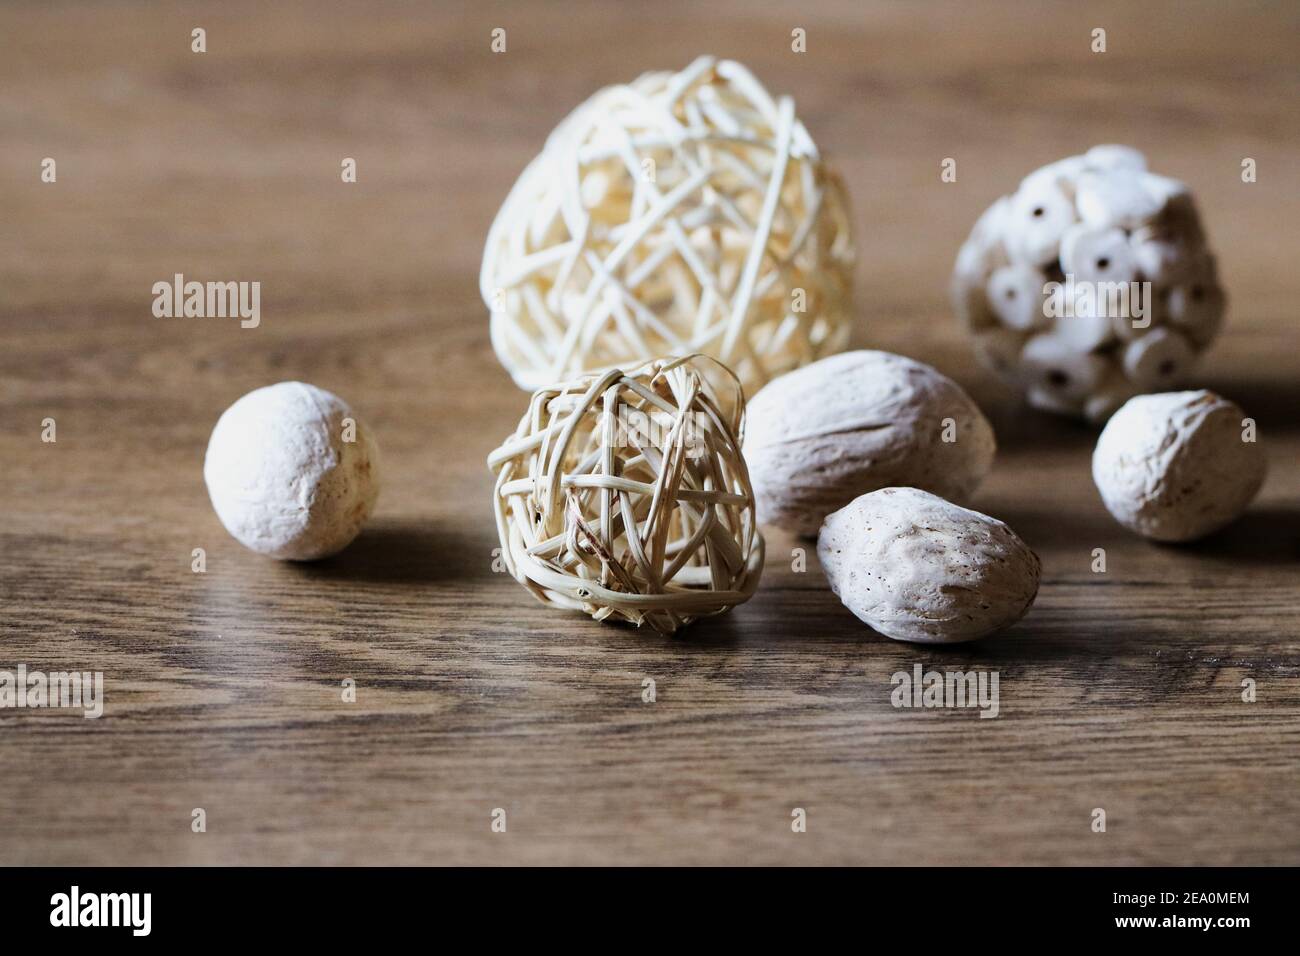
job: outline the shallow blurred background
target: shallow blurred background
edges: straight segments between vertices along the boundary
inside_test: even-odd
[[[337,862],[1296,862],[1300,853],[1296,592],[1300,500],[1295,257],[1300,246],[1299,7],[1292,3],[574,3],[8,3],[0,7],[0,662],[106,671],[108,712],[99,722],[39,711],[0,714],[0,819],[6,863]],[[1045,586],[1030,619],[993,642],[941,655],[877,639],[840,607],[815,570],[790,572],[791,538],[769,539],[769,574],[754,602],[676,642],[545,611],[491,566],[490,480],[483,462],[527,404],[493,357],[477,281],[484,236],[500,202],[553,125],[597,88],[651,69],[679,69],[703,52],[742,59],[773,92],[793,94],[801,119],[850,187],[859,248],[855,342],[928,361],[969,388],[998,429],[1000,459],[974,505],[1009,522],[1044,558]],[[1087,470],[1095,431],[1025,409],[975,365],[946,299],[952,260],[978,214],[1032,169],[1103,141],[1144,149],[1153,169],[1192,184],[1230,297],[1228,323],[1198,377],[1257,416],[1274,471],[1250,516],[1212,541],[1183,550],[1153,547],[1120,531],[1098,501]],[[383,448],[384,486],[374,524],[344,556],[315,569],[273,564],[241,550],[216,523],[201,480],[201,455],[216,416],[249,388],[297,377],[341,394],[372,424]],[[893,711],[888,675],[917,663],[1001,668],[1004,718]],[[262,282],[262,325],[245,331],[232,319],[154,319],[151,286],[180,272],[188,278]],[[1269,689],[1250,707],[1239,702],[1239,680],[1254,675]],[[511,809],[509,840],[490,835],[488,812]],[[1111,570],[1103,580],[1089,571],[1091,548],[1107,547]],[[1088,832],[1094,806],[1118,820],[1104,838]],[[356,705],[339,704],[338,682],[351,675],[361,686]],[[809,808],[809,833],[790,834],[790,807]],[[640,703],[643,676],[661,680],[659,704]],[[208,807],[209,833],[190,834],[190,809]],[[192,548],[206,548],[209,572],[190,573]],[[358,183],[340,182],[342,158],[357,159]],[[39,442],[44,417],[57,419],[58,443]],[[41,183],[42,158],[57,159],[57,184]],[[1241,182],[1242,158],[1258,161],[1258,183]],[[957,159],[957,183],[939,181],[943,158]],[[190,52],[192,28],[206,29],[207,53]],[[1107,53],[1090,52],[1093,28],[1107,30]],[[807,53],[791,52],[793,28],[807,29]],[[507,52],[490,52],[495,27],[507,30]]]

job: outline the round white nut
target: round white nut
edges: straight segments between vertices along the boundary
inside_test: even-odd
[[[374,507],[379,488],[377,446],[368,429],[341,398],[314,386],[298,382],[284,382],[254,390],[240,398],[221,415],[211,435],[204,463],[204,477],[214,509],[229,533],[248,549],[280,559],[309,560],[325,557],[342,550],[356,537]]]
[[[818,556],[833,591],[857,617],[888,638],[923,643],[953,643],[978,639],[1004,629],[1021,619],[1035,600],[1040,580],[1040,560],[1005,523],[914,488],[890,487],[864,495],[827,517],[818,538]]]
[[[1124,526],[1154,540],[1175,542],[1190,541],[1222,528],[1241,514],[1258,492],[1266,472],[1266,461],[1240,406],[1211,392],[1202,390],[1141,395],[1130,400],[1111,417],[1098,441],[1092,460],[1093,477],[1107,510]]]
[[[857,351],[835,355],[780,377],[763,388],[747,405],[744,449],[761,521],[807,536],[815,535],[825,516],[867,491],[899,484],[921,487],[960,501],[968,497],[988,473],[997,448],[992,428],[980,410],[960,386],[931,367],[902,356],[878,351]]]

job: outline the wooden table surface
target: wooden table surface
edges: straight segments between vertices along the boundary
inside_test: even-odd
[[[150,4],[72,3],[0,6],[0,668],[103,671],[106,703],[99,721],[61,710],[0,710],[0,863],[958,863],[1231,864],[1300,862],[1300,386],[1297,359],[1300,140],[1296,4],[891,4]],[[1026,621],[981,645],[937,650],[884,640],[858,623],[827,590],[817,565],[791,570],[792,538],[771,533],[764,582],[751,603],[671,639],[543,608],[491,564],[496,543],[485,458],[527,404],[492,355],[476,278],[486,229],[514,179],[560,117],[596,88],[651,68],[680,68],[702,51],[742,58],[772,90],[792,93],[812,134],[845,173],[859,237],[855,344],[907,353],[959,379],[992,418],[1001,448],[974,505],[1013,526],[1044,559],[1042,592]],[[951,260],[977,214],[1038,164],[1111,140],[1140,146],[1156,168],[1194,184],[1231,299],[1229,322],[1199,382],[1239,401],[1257,420],[1272,472],[1251,512],[1225,532],[1191,547],[1156,546],[1125,533],[1104,511],[1089,477],[1094,430],[1026,410],[975,366],[945,300]],[[373,426],[382,446],[384,488],[372,523],[349,551],[318,565],[279,564],[243,550],[216,521],[201,478],[204,444],[219,413],[246,390],[285,379],[304,379],[345,396]],[[890,675],[915,666],[999,671],[1001,716],[892,708]],[[174,275],[262,283],[262,324],[153,318],[151,285]],[[790,52],[792,28],[807,29],[808,53]],[[341,183],[342,158],[357,159],[359,182]],[[958,182],[939,182],[943,158],[957,158]],[[191,53],[190,30],[206,29],[208,53]],[[507,29],[507,52],[489,51],[492,28]],[[41,183],[42,158],[57,160],[57,183]],[[1257,160],[1258,182],[1241,182],[1242,158]],[[1089,51],[1096,26],[1107,30],[1108,52]],[[794,807],[806,809],[807,833],[791,832]],[[1107,573],[1090,571],[1096,547],[1107,550]],[[57,442],[40,441],[44,418],[56,419]],[[507,832],[491,832],[493,809],[506,810]],[[1106,833],[1092,832],[1093,808],[1107,811]],[[191,832],[193,809],[204,808],[207,832]],[[656,680],[657,702],[642,702],[644,678]]]

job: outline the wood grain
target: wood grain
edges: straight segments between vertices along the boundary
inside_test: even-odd
[[[0,6],[0,502],[0,666],[104,671],[105,717],[36,710],[0,711],[0,862],[11,864],[382,863],[1300,863],[1300,435],[1295,313],[1300,222],[1297,46],[1300,7],[1280,4],[905,4],[165,4]],[[493,567],[487,455],[526,405],[492,355],[476,281],[483,236],[514,178],[563,114],[598,86],[707,52],[743,58],[772,89],[792,92],[809,128],[846,174],[860,238],[857,343],[920,357],[963,382],[992,417],[1002,449],[976,506],[1013,526],[1044,558],[1045,580],[1034,612],[1012,631],[974,647],[930,651],[877,638],[837,604],[815,566],[791,570],[792,539],[771,535],[765,581],[751,603],[672,639],[545,610]],[[1204,367],[1204,383],[1238,400],[1258,419],[1272,474],[1251,513],[1225,532],[1189,548],[1156,547],[1126,534],[1105,514],[1088,475],[1094,432],[1025,410],[974,366],[944,298],[951,260],[978,212],[1041,163],[1110,140],[1144,147],[1156,168],[1194,183],[1231,298],[1229,326]],[[279,565],[242,550],[218,525],[201,482],[201,454],[218,413],[247,389],[296,377],[340,393],[366,416],[382,442],[384,488],[373,524],[348,552],[316,566]],[[890,676],[915,665],[999,670],[1002,716],[893,709]],[[150,287],[174,275],[262,282],[262,325],[152,318]],[[1088,51],[1093,26],[1108,29],[1108,53]],[[360,182],[341,184],[339,162],[356,157]],[[189,52],[192,27],[208,30],[208,54]],[[790,53],[792,27],[808,29],[808,53]],[[508,52],[489,53],[494,26],[507,28]],[[958,182],[940,183],[939,162],[957,158]],[[807,809],[808,833],[791,833],[791,808]],[[39,182],[45,156],[57,158],[58,183]],[[1244,156],[1258,160],[1259,182],[1240,182]],[[508,810],[508,833],[489,831],[495,807]],[[1090,832],[1092,808],[1108,811],[1107,833]],[[207,810],[207,833],[190,832],[192,808]],[[57,419],[57,443],[40,442],[43,418]],[[207,573],[190,572],[194,547],[207,549]],[[1107,549],[1108,573],[1090,572],[1095,547]],[[657,703],[641,702],[643,678],[657,681]],[[1257,681],[1258,701],[1240,700],[1245,677]],[[346,677],[357,680],[357,703],[340,699]]]

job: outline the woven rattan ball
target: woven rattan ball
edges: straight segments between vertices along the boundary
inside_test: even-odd
[[[597,373],[536,391],[515,433],[490,455],[488,465],[496,474],[494,504],[504,563],[511,574],[544,604],[584,611],[597,620],[622,620],[669,633],[699,617],[723,612],[751,597],[762,573],[764,544],[756,525],[754,499],[742,453],[743,403],[735,377],[712,359],[693,356],[653,361],[634,371]],[[720,394],[719,382],[729,382],[732,395]]]
[[[1127,146],[1103,145],[1038,169],[1025,178],[1015,193],[999,200],[980,217],[956,259],[952,292],[957,313],[973,336],[977,357],[1000,377],[1023,390],[1034,407],[1102,422],[1136,393],[1165,391],[1186,379],[1197,358],[1219,332],[1226,301],[1191,192],[1184,183],[1148,171],[1144,155]]]
[[[720,359],[736,372],[749,396],[771,378],[846,347],[854,257],[846,195],[839,177],[825,165],[788,96],[775,101],[751,73],[738,63],[703,56],[681,72],[649,72],[628,84],[602,89],[563,120],[511,190],[488,235],[480,279],[481,294],[491,310],[491,336],[496,353],[519,386],[531,390],[589,372],[700,352]]]

